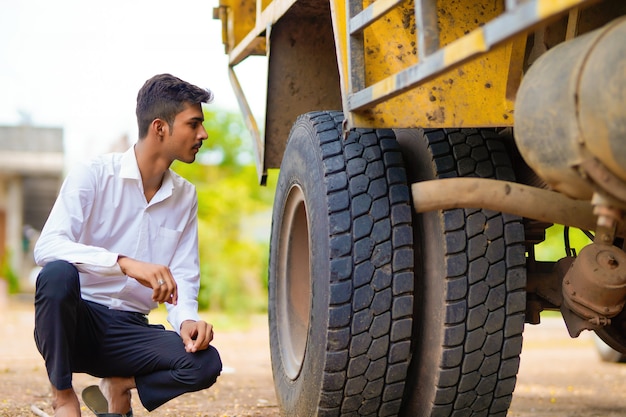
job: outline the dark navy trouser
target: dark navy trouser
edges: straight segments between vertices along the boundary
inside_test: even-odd
[[[186,352],[181,338],[177,333],[167,330],[161,325],[150,325],[144,314],[114,310],[99,304],[83,300],[80,295],[80,285],[78,272],[74,265],[64,261],[54,261],[44,267],[37,278],[35,298],[35,342],[44,359],[50,382],[59,390],[72,388],[72,373],[85,373],[98,377],[127,377],[134,376],[140,400],[146,409],[151,411],[170,400],[182,394],[207,388],[214,384],[222,369],[219,353],[212,345],[206,350],[190,353]]]

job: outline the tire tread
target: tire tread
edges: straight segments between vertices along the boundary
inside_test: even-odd
[[[326,349],[328,358],[324,370],[324,383],[318,415],[331,416],[391,416],[399,413],[410,356],[413,303],[413,259],[412,214],[409,191],[401,153],[392,130],[355,129],[343,138],[341,130],[344,115],[340,112],[313,112],[302,116],[313,126],[321,144],[321,155],[328,192],[328,212],[331,217],[330,245],[331,249],[331,274],[334,279],[330,290],[339,294],[331,295],[330,322],[331,331]],[[341,270],[350,264],[350,275]],[[339,372],[339,366],[345,362],[345,367]]]
[[[440,365],[435,404],[431,409],[431,416],[494,416],[504,415],[510,404],[518,370],[525,309],[524,229],[520,218],[488,210],[472,209],[454,209],[444,211],[442,217],[445,240],[447,273],[446,286],[446,314],[443,353]],[[514,177],[505,148],[494,131],[476,129],[450,130],[424,131],[432,156],[437,178],[445,178],[461,176],[495,178],[512,181]]]

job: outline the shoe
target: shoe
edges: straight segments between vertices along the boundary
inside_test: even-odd
[[[108,413],[108,402],[97,385],[87,386],[83,391],[81,395],[84,403],[97,417],[133,417],[132,408],[127,414],[113,413]]]

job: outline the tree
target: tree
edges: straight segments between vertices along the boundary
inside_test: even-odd
[[[267,263],[269,243],[270,215],[275,185],[271,178],[266,188],[258,184],[255,167],[252,163],[251,141],[239,115],[226,112],[209,112],[205,111],[205,127],[209,135],[193,164],[175,163],[172,169],[195,184],[198,194],[199,244],[201,273],[201,286],[199,300],[201,308],[234,312],[247,312],[262,311],[266,310],[267,288]]]

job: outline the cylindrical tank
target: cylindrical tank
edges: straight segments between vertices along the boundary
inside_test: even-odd
[[[520,152],[528,164],[552,188],[576,199],[590,199],[596,186],[601,188],[603,184],[593,184],[579,166],[586,159],[595,157],[611,174],[626,184],[626,19],[620,18],[599,29],[561,44],[542,55],[531,67],[525,76],[517,95],[515,111],[515,139]]]

